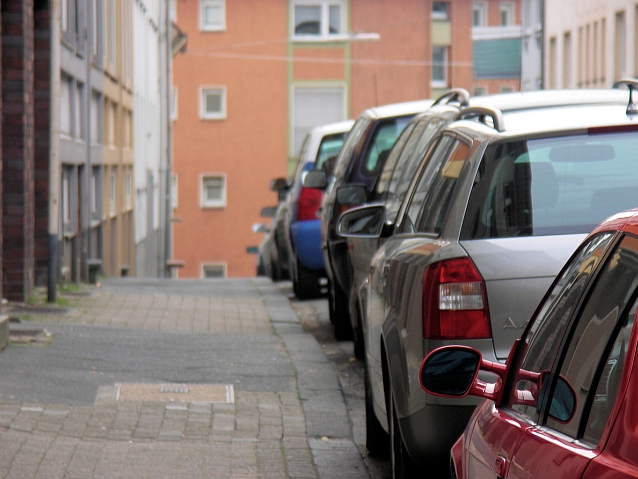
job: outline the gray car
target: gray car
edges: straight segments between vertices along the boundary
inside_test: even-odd
[[[384,240],[370,261],[367,277],[359,292],[366,345],[366,363],[371,401],[380,436],[389,433],[394,477],[412,477],[421,468],[447,459],[450,447],[463,430],[477,402],[471,398],[453,399],[428,396],[421,390],[418,377],[421,360],[432,350],[445,344],[466,344],[480,350],[486,359],[504,362],[514,340],[518,337],[549,284],[582,239],[596,224],[615,212],[638,205],[638,192],[634,186],[638,177],[638,122],[627,112],[627,91],[603,90],[592,92],[544,92],[484,97],[481,104],[460,111],[459,118],[437,134],[419,168],[393,225],[386,224],[386,205],[370,205],[344,213],[338,229],[343,236]]]

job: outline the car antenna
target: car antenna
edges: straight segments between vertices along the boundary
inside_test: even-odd
[[[629,93],[629,98],[628,105],[626,111],[626,116],[633,116],[638,115],[638,109],[635,104],[633,100],[633,91],[638,85],[638,81],[633,79],[623,79],[614,83],[613,88],[617,88],[623,85],[627,86]]]

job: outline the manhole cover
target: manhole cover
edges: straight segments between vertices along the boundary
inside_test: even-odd
[[[40,340],[45,339],[51,335],[46,330],[38,329],[9,329],[9,337],[10,341],[15,342],[31,342]]]
[[[171,383],[155,384],[119,383],[115,385],[115,399],[121,401],[144,401],[167,402],[192,402],[215,403],[234,403],[234,389],[232,385],[188,384],[175,384]]]

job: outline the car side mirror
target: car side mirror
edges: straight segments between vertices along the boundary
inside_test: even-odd
[[[252,225],[252,231],[255,233],[268,233],[269,229],[270,228],[266,225],[261,223],[256,223]]]
[[[433,351],[425,358],[421,366],[421,370],[419,375],[421,386],[426,392],[438,396],[459,398],[471,395],[498,401],[501,393],[501,386],[507,373],[507,369],[505,365],[483,359],[481,353],[476,349],[464,346],[444,346]],[[495,383],[486,383],[477,378],[479,371],[486,371],[497,375],[500,380]]]
[[[346,185],[338,188],[336,194],[336,198],[337,202],[341,205],[348,206],[352,206],[363,205],[367,200],[367,194],[364,186],[360,185]]]
[[[302,185],[305,187],[310,188],[325,189],[327,185],[327,176],[325,171],[316,169],[314,170],[309,170],[304,177]]]
[[[271,191],[278,192],[282,190],[287,190],[288,186],[287,180],[284,178],[276,178],[271,181],[270,186]]]
[[[349,210],[342,214],[339,219],[337,225],[337,232],[340,236],[347,237],[379,237],[383,230],[385,223],[385,207],[381,205],[371,205]]]
[[[268,218],[272,218],[276,215],[277,206],[272,206],[270,207],[266,207],[262,208],[260,216],[263,217]]]

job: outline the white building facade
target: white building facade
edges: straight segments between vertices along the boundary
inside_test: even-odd
[[[546,0],[544,7],[545,30],[544,35],[544,86],[549,89],[558,88],[609,88],[619,79],[638,76],[638,2],[632,0]]]

